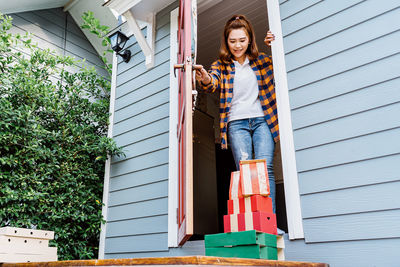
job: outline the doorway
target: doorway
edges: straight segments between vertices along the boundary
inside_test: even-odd
[[[193,118],[193,154],[194,234],[190,240],[203,239],[205,234],[223,233],[223,215],[227,215],[227,202],[229,195],[230,173],[236,169],[230,149],[224,150],[220,149],[219,130],[219,92],[208,94],[199,90]],[[199,5],[198,9],[197,52],[197,64],[202,64],[207,70],[218,57],[219,46],[224,25],[227,19],[235,14],[244,14],[251,22],[254,28],[259,51],[271,54],[270,49],[263,42],[268,26],[266,0],[260,0],[247,1],[241,0],[215,0],[213,7]],[[281,165],[280,147],[277,143],[275,150],[274,168],[276,180],[276,198],[278,227],[288,232],[283,181]]]

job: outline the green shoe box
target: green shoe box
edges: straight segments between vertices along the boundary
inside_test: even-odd
[[[245,231],[207,235],[205,237],[205,251],[206,256],[234,257],[245,258],[267,259],[276,260],[278,259],[277,252],[277,236],[265,233],[257,232],[254,229],[249,231]]]
[[[239,246],[229,247],[225,247],[205,248],[205,255],[207,256],[230,257],[243,258],[262,259],[277,260],[278,258],[277,252],[277,248],[269,247],[262,247],[259,245],[243,245]]]

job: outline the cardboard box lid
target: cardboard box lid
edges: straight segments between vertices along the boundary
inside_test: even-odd
[[[205,247],[225,247],[230,246],[249,245],[258,244],[261,246],[277,247],[277,236],[275,235],[259,232],[252,230],[247,231],[233,232],[228,233],[224,233],[209,235],[205,235]]]
[[[31,229],[22,228],[10,227],[3,227],[1,228],[0,229],[0,235],[11,236],[15,236],[19,237],[47,239],[48,240],[54,239],[54,232],[52,231],[37,230]]]

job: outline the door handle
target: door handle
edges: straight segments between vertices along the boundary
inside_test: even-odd
[[[184,69],[185,68],[185,64],[174,64],[174,76],[176,79],[176,69]]]
[[[176,69],[181,69],[185,70],[185,64],[174,64],[174,77],[176,77]],[[192,70],[201,70],[202,66],[203,65],[192,65]]]

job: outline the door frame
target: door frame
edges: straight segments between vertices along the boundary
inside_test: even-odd
[[[280,144],[281,148],[282,166],[285,195],[286,210],[289,235],[289,239],[304,239],[304,234],[303,223],[302,219],[299,186],[294,144],[292,123],[291,120],[291,111],[289,101],[289,95],[283,40],[279,1],[277,0],[266,0],[268,15],[269,28],[275,35],[275,41],[273,41],[271,47],[273,62],[276,98],[277,104],[277,111],[279,120]]]
[[[289,95],[282,32],[282,28],[280,16],[280,8],[278,0],[266,0],[270,30],[275,34],[276,38],[271,47],[274,69],[274,76],[276,92],[278,119],[279,117],[280,140],[285,193],[285,198],[289,239],[304,239],[304,233],[301,209],[300,196],[293,135],[293,130],[291,120],[291,111],[289,101]],[[171,88],[177,88],[177,80],[174,76],[173,64],[176,64],[177,46],[177,33],[178,27],[177,22],[178,12],[178,8],[171,12],[170,59],[170,137],[169,148],[170,146],[169,177],[168,232],[168,247],[178,247],[177,213],[178,179],[177,152],[176,129],[178,113],[177,110],[177,92]]]

